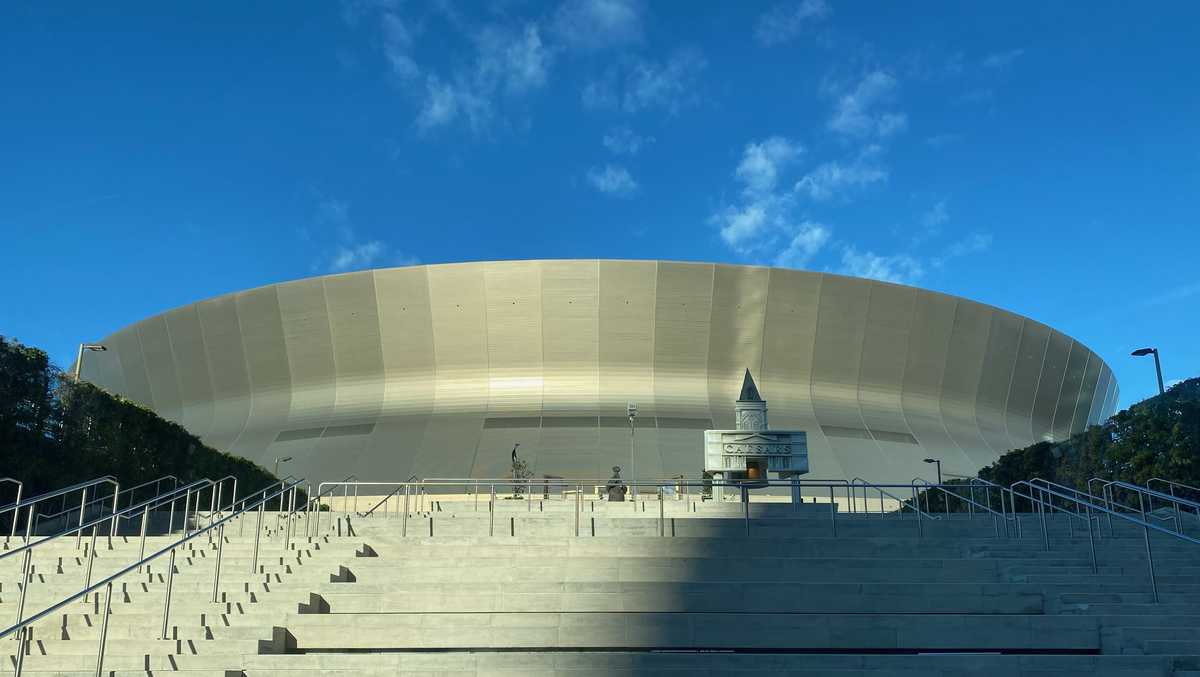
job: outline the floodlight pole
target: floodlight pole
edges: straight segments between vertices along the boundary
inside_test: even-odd
[[[73,373],[73,379],[77,384],[80,380],[83,355],[85,351],[103,352],[107,350],[106,345],[96,344],[81,343],[79,347]]]
[[[1153,355],[1155,364],[1158,387],[1160,395],[1165,392],[1163,379],[1161,370],[1161,366],[1158,348],[1144,348],[1133,351],[1130,355],[1137,356],[1144,356],[1149,354]]]

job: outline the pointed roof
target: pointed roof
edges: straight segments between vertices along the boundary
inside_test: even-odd
[[[741,390],[738,401],[743,402],[759,402],[763,401],[759,393],[755,383],[748,368],[747,367],[745,374]]]

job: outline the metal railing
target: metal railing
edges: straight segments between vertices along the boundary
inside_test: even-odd
[[[913,478],[913,484],[917,487],[924,489],[923,494],[926,500],[926,512],[931,512],[929,505],[929,492],[933,490],[941,491],[944,496],[945,518],[950,519],[950,497],[956,498],[967,505],[969,517],[973,518],[977,508],[991,515],[996,539],[1001,538],[1000,525],[1004,523],[1004,536],[1009,537],[1008,520],[1007,514],[992,508],[989,501],[985,503],[976,502],[973,484],[933,484],[921,478]],[[955,492],[964,488],[968,489],[969,497],[962,496]],[[1003,499],[1001,505],[1003,509]]]
[[[802,483],[799,479],[738,481],[734,480],[704,480],[684,481],[677,478],[657,480],[621,480],[619,486],[629,489],[640,487],[654,490],[641,492],[640,496],[654,496],[659,504],[659,533],[666,535],[666,484],[677,490],[680,485],[699,487],[709,486],[733,493],[740,493],[740,502],[748,534],[751,520],[749,505],[751,490],[776,487],[791,489],[791,497],[795,512],[800,509],[801,486],[826,490],[830,508],[830,529],[836,537],[838,528],[837,492],[844,490],[848,502],[857,486],[873,491],[880,490],[914,515],[918,536],[924,535],[924,521],[941,521],[939,517],[923,512],[914,500],[911,504],[893,494],[888,489],[907,489],[915,493],[915,487],[910,484],[892,484],[848,483],[844,480],[824,482],[809,480]],[[477,511],[480,496],[485,495],[487,500],[485,509],[488,513],[488,536],[495,536],[495,516],[498,504],[497,489],[516,487],[526,489],[526,496],[519,498],[532,506],[531,483],[578,488],[575,494],[575,532],[578,536],[585,486],[613,479],[552,479],[472,478],[459,480],[452,478],[428,478],[420,481],[398,482],[354,482],[355,487],[388,487],[388,493],[372,510],[394,497],[404,496],[401,512],[401,537],[407,536],[407,523],[412,511],[412,498],[432,487],[472,489],[467,495],[473,495]],[[344,482],[321,482],[318,493],[324,494],[351,483]],[[697,500],[689,497],[699,494],[690,494],[684,497],[683,511],[693,512]],[[631,510],[645,512],[645,500],[630,500]],[[597,501],[591,500],[593,512]]]
[[[23,490],[23,482],[14,478],[8,477],[0,478],[0,483],[12,483],[17,485],[17,490],[13,505],[20,503]],[[16,527],[18,520],[18,516],[15,512],[12,517],[9,539],[14,538],[16,531]],[[8,507],[0,508],[0,514],[6,511]]]
[[[1200,520],[1200,502],[1190,500],[1154,490],[1148,487],[1118,480],[1111,480],[1104,483],[1102,488],[1104,501],[1110,508],[1114,506],[1135,510],[1145,520],[1151,518],[1163,521],[1173,521],[1177,532],[1183,533],[1183,524],[1181,507],[1192,509]],[[1114,497],[1114,488],[1124,490],[1137,496],[1138,504],[1136,508],[1118,503]],[[1153,515],[1155,498],[1171,506],[1173,514],[1165,516]]]
[[[36,513],[33,529],[35,534],[42,521],[49,521],[65,516],[79,514],[81,518],[96,505],[108,502],[110,497],[94,498],[78,509],[73,506],[52,514]],[[178,478],[173,475],[166,475],[159,478],[145,482],[117,492],[112,502],[114,510],[120,507],[120,495],[129,494],[131,505],[133,502],[133,492],[150,485],[154,485],[154,496],[160,495],[159,486],[163,481],[172,480],[172,489],[178,488]]]
[[[1044,484],[1036,485],[1024,480],[1012,484],[1015,493],[1017,487],[1024,487],[1029,490],[1029,494],[1019,494],[1024,498],[1042,506],[1041,518],[1044,537],[1048,542],[1044,508],[1058,509],[1066,514],[1078,516],[1078,510],[1084,512],[1088,526],[1089,542],[1091,549],[1093,573],[1098,570],[1092,524],[1092,520],[1100,514],[1105,514],[1141,527],[1147,556],[1147,562],[1153,602],[1160,603],[1149,532],[1154,531],[1188,543],[1200,544],[1200,539],[1181,534],[1152,523],[1079,498],[1071,494],[1058,491]],[[1061,501],[1076,504],[1076,511],[1060,508],[1047,499],[1057,498]]]
[[[262,498],[231,513],[207,526],[182,536],[176,541],[152,554],[141,559],[63,599],[33,616],[23,619],[19,617],[16,623],[0,632],[0,640],[20,632],[14,677],[21,677],[24,659],[29,650],[31,625],[62,609],[71,603],[104,589],[104,605],[100,607],[101,623],[95,675],[102,675],[111,607],[113,583],[123,576],[138,571],[144,566],[164,555],[169,554],[165,587],[162,630],[159,639],[168,639],[168,634],[172,588],[175,570],[175,555],[177,548],[201,536],[216,532],[218,545],[213,577],[213,602],[218,599],[225,524],[242,517],[256,508],[259,516],[259,528],[255,543],[255,559],[257,559],[258,537],[261,533],[262,507],[269,501],[290,492],[294,506],[296,489],[303,480],[295,480],[290,484],[286,484],[272,494],[264,494]]]
[[[0,515],[12,511],[14,522],[19,519],[21,508],[27,508],[26,532],[24,537],[26,542],[31,538],[36,507],[40,503],[60,496],[64,496],[77,491],[81,492],[80,509],[82,515],[87,503],[88,490],[100,485],[111,484],[113,488],[114,512],[116,495],[119,491],[119,482],[113,476],[103,476],[97,478],[25,499],[24,501],[18,501],[0,509]]]

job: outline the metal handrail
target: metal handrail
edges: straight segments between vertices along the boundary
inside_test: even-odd
[[[994,488],[999,494],[1001,513],[1005,518],[1006,537],[1008,534],[1008,522],[1010,518],[1016,527],[1016,539],[1021,539],[1023,535],[1022,525],[1015,504],[1015,494],[1011,489],[982,478],[976,477],[969,478],[969,485],[981,485],[985,491],[985,499],[990,506],[990,490]],[[1007,511],[1004,500],[1006,491],[1009,495],[1009,502]]]
[[[1097,568],[1094,543],[1092,539],[1091,513],[1095,511],[1108,514],[1142,527],[1145,546],[1147,554],[1149,574],[1154,602],[1158,603],[1159,599],[1153,561],[1149,532],[1153,530],[1177,539],[1196,544],[1200,544],[1200,539],[1195,538],[1163,528],[1157,525],[1099,505],[1093,504],[1046,487],[1037,486],[1025,481],[1013,483],[1014,491],[1016,486],[1023,485],[1030,488],[1030,495],[1026,496],[1031,502],[1036,501],[1045,504],[1042,499],[1035,499],[1032,495],[1033,491],[1042,492],[1056,496],[1064,500],[1072,501],[1084,507],[1088,514],[1089,540],[1092,549],[1093,571]],[[1044,516],[1043,512],[1043,531],[1045,534]],[[1071,515],[1070,511],[1064,511]]]
[[[1000,538],[1000,533],[998,518],[1005,522],[1005,536],[1009,535],[1007,526],[1008,516],[987,505],[978,502],[972,497],[968,498],[951,491],[946,487],[952,487],[956,489],[964,487],[972,488],[973,484],[933,484],[922,478],[913,478],[914,485],[924,487],[926,495],[926,507],[928,511],[928,491],[935,488],[948,496],[952,496],[966,503],[972,507],[971,515],[974,515],[973,508],[978,507],[991,514],[996,537]],[[949,502],[947,499],[946,503],[947,517],[949,514]]]
[[[1152,483],[1159,482],[1168,485],[1172,492],[1174,488],[1180,488],[1195,492],[1200,495],[1200,488],[1188,485],[1178,482],[1155,477],[1146,481],[1146,487],[1150,488]]]
[[[183,536],[179,540],[95,583],[87,586],[38,613],[26,619],[18,618],[17,622],[0,632],[0,640],[21,631],[14,676],[20,677],[29,636],[28,628],[32,624],[43,619],[75,601],[101,589],[105,588],[105,600],[102,609],[102,622],[96,672],[103,675],[103,663],[107,637],[108,620],[111,614],[112,585],[118,579],[135,571],[164,554],[170,553],[170,561],[168,565],[163,624],[161,639],[167,639],[167,634],[176,549],[182,545],[214,530],[218,530],[218,550],[214,575],[214,602],[218,595],[221,557],[224,541],[223,532],[225,524],[246,514],[251,510],[258,508],[260,533],[262,509],[266,502],[291,491],[294,503],[295,490],[303,480],[299,479],[289,485],[285,485],[274,494],[262,498],[255,503],[229,515],[204,528]],[[256,534],[255,554],[257,560],[258,534]]]
[[[26,533],[24,539],[27,543],[32,536],[34,516],[36,511],[35,506],[40,502],[72,493],[76,491],[81,491],[81,512],[87,500],[87,490],[94,486],[105,484],[113,484],[114,513],[116,505],[116,494],[119,490],[119,481],[111,475],[106,475],[74,485],[28,498],[23,501],[17,501],[0,510],[0,515],[12,509],[14,523],[19,517],[21,508],[29,507],[26,522]]]
[[[37,513],[35,520],[35,530],[37,523],[43,520],[52,520],[68,513],[83,512],[102,501],[107,502],[110,497],[106,496],[101,498],[94,498],[83,505],[83,510],[75,507],[67,508],[56,513],[52,514]],[[151,484],[155,484],[155,496],[159,495],[158,488],[158,484],[167,479],[172,479],[175,483],[172,489],[178,488],[178,478],[173,475],[166,475],[157,479],[148,481],[130,488],[121,490],[117,494],[113,504],[119,506],[120,500],[119,496],[128,493],[132,496],[132,492]]]
[[[913,492],[912,502],[910,507],[912,511],[916,513],[920,522],[921,515],[931,520],[940,520],[941,518],[921,510],[917,500],[917,494],[912,484],[878,484],[870,483],[860,477],[856,477],[849,482],[851,487],[864,487],[864,504],[865,506],[866,488],[874,489],[899,503],[898,513],[902,514],[904,509],[906,499],[900,499],[890,492],[884,491],[883,487],[893,488],[900,487],[911,487]]]
[[[1145,518],[1150,517],[1164,521],[1174,520],[1176,531],[1182,532],[1182,515],[1180,511],[1180,505],[1193,509],[1200,519],[1200,502],[1192,501],[1156,491],[1145,486],[1119,480],[1110,480],[1103,485],[1104,496],[1106,503],[1112,499],[1112,486],[1135,492],[1139,500],[1138,512]],[[1153,514],[1153,498],[1157,498],[1171,504],[1174,510],[1174,515],[1163,517]],[[1147,510],[1144,497],[1149,497],[1151,508]],[[1134,508],[1115,503],[1120,507]]]
[[[18,486],[14,503],[20,503],[23,490],[23,481],[8,477],[0,478],[0,483],[14,483]],[[19,517],[14,513],[9,536],[10,539],[15,536],[16,525]]]

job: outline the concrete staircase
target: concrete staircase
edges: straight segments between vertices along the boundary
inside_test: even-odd
[[[1051,549],[1043,549],[1040,518],[1024,515],[1022,537],[998,538],[992,517],[959,515],[920,525],[910,517],[832,513],[828,504],[750,503],[749,520],[742,505],[665,501],[616,504],[568,499],[502,501],[489,513],[486,501],[428,499],[420,513],[323,518],[319,535],[306,538],[302,518],[288,547],[276,528],[265,529],[253,572],[254,519],[225,528],[217,600],[213,602],[217,541],[203,536],[178,550],[166,639],[162,637],[167,558],[161,558],[113,586],[103,674],[271,675],[582,674],[1007,675],[1200,675],[1200,548],[1159,536],[1151,537],[1160,602],[1153,602],[1142,533],[1126,524],[1093,536],[1099,567],[1093,573],[1088,534],[1078,523],[1072,535],[1063,516],[1047,518]],[[95,675],[104,595],[93,595],[35,623],[24,675]],[[90,539],[61,538],[36,549],[26,617],[83,588]],[[137,537],[99,538],[95,552],[93,582],[137,560]],[[21,555],[0,558],[0,625],[15,619]],[[0,675],[12,673],[18,641],[0,642]],[[147,553],[167,546],[169,540],[157,536],[147,541]]]

